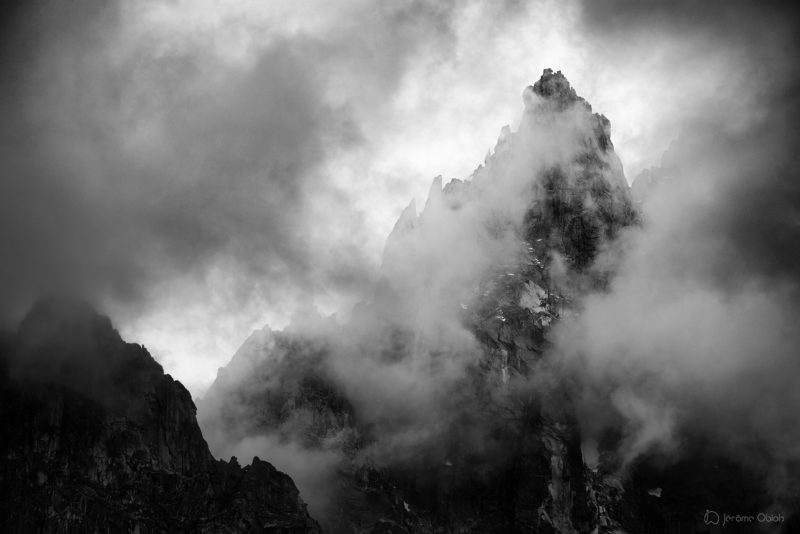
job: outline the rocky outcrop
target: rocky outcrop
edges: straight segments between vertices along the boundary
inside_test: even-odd
[[[53,299],[37,304],[2,348],[2,373],[0,411],[3,433],[0,439],[0,530],[7,532],[226,532],[319,533],[291,479],[257,457],[250,466],[240,467],[235,458],[228,462],[214,460],[195,420],[195,407],[187,390],[163,371],[142,346],[124,342],[106,317],[98,316],[87,304]]]

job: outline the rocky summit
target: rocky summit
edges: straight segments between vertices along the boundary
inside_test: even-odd
[[[551,335],[558,322],[579,311],[582,296],[606,290],[614,276],[615,254],[624,230],[641,223],[612,141],[610,123],[577,94],[562,73],[549,70],[523,93],[524,110],[518,131],[503,128],[496,147],[466,181],[434,179],[426,204],[418,214],[414,201],[404,210],[387,241],[380,276],[369,300],[359,305],[344,323],[309,314],[279,333],[266,328],[253,334],[220,373],[200,405],[200,421],[214,451],[260,451],[258,444],[291,450],[296,466],[286,466],[306,495],[314,495],[310,508],[326,532],[347,534],[384,533],[624,533],[711,532],[703,522],[705,508],[751,510],[769,507],[767,481],[694,436],[684,436],[684,450],[677,458],[652,453],[628,462],[618,453],[622,429],[608,431],[600,443],[585,447],[574,401],[578,393],[567,376],[554,381]]]
[[[419,215],[413,202],[401,215],[386,243],[381,276],[371,301],[359,305],[346,325],[327,322],[296,323],[284,332],[261,331],[254,334],[220,373],[201,405],[201,424],[207,429],[212,448],[221,452],[260,435],[295,444],[311,456],[323,450],[337,459],[329,474],[311,483],[332,488],[321,503],[312,503],[326,531],[340,533],[478,533],[623,531],[624,518],[615,512],[622,501],[621,483],[609,472],[607,478],[584,465],[580,435],[566,387],[532,387],[537,368],[549,348],[548,333],[562,314],[570,313],[580,294],[605,287],[609,273],[593,263],[637,217],[610,135],[610,122],[579,97],[561,72],[546,70],[540,80],[523,92],[524,112],[518,131],[505,127],[494,150],[468,180],[434,181],[425,206]]]
[[[196,422],[195,407],[187,390],[164,371],[142,346],[124,342],[107,319],[82,302],[51,300],[38,303],[23,321],[17,333],[3,340],[0,382],[0,419],[3,431],[0,440],[0,531],[12,533],[54,532],[103,532],[311,533],[320,532],[317,524],[310,518],[291,478],[257,458],[243,468],[234,457],[229,462],[214,460]]]

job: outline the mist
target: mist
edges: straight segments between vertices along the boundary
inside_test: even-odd
[[[518,126],[520,92],[545,66],[564,70],[586,99],[613,121],[615,145],[630,180],[658,161],[685,121],[701,114],[731,112],[746,121],[754,111],[754,88],[781,65],[789,65],[792,47],[783,46],[792,35],[779,10],[736,3],[681,16],[661,16],[625,3],[406,3],[390,7],[355,0],[335,6],[312,1],[303,3],[85,2],[65,7],[44,1],[17,3],[4,11],[2,104],[3,228],[3,321],[14,324],[38,294],[69,292],[91,297],[118,319],[123,335],[144,341],[164,366],[199,396],[248,333],[266,324],[284,328],[295,310],[311,302],[325,312],[345,316],[379,275],[384,242],[402,209],[414,198],[423,207],[433,175],[465,179],[494,145],[501,125]]]
[[[623,454],[627,463],[656,448],[679,456],[689,435],[701,434],[744,461],[778,473],[800,459],[794,414],[800,407],[796,384],[800,371],[797,350],[800,342],[795,325],[798,315],[798,188],[796,158],[790,151],[797,139],[789,117],[798,117],[795,103],[781,105],[743,132],[725,133],[725,123],[697,124],[676,141],[664,157],[661,167],[651,170],[649,188],[642,205],[643,227],[628,234],[621,264],[610,292],[587,297],[579,317],[560,323],[556,350],[569,362],[563,372],[579,377],[587,438],[599,438],[605,423],[614,426],[624,419],[625,435]]]
[[[183,351],[207,355],[232,349],[218,340],[240,339],[264,320],[284,321],[297,305],[315,297],[321,305],[351,301],[373,274],[377,261],[361,246],[371,240],[363,211],[353,210],[353,193],[343,186],[335,158],[363,147],[371,120],[380,121],[383,105],[398,88],[408,57],[436,46],[432,59],[448,52],[450,8],[411,3],[395,8],[348,9],[316,22],[315,32],[301,26],[262,31],[285,15],[280,5],[260,11],[245,24],[236,10],[209,11],[209,7],[152,3],[86,3],[77,9],[40,2],[18,7],[8,15],[4,63],[10,72],[4,82],[2,242],[5,256],[15,260],[3,263],[3,313],[6,321],[15,320],[39,294],[68,292],[97,299],[124,318],[126,332],[146,329],[164,357],[182,359],[189,354],[173,354],[176,336],[199,338],[206,346],[179,341]],[[171,18],[183,11],[188,25],[177,31]],[[330,32],[327,27],[345,22],[360,30]],[[213,334],[200,337],[195,333],[211,328]],[[238,32],[220,34],[236,23]]]
[[[797,328],[800,219],[800,180],[797,163],[797,68],[792,58],[797,53],[796,18],[781,18],[772,6],[761,9],[735,4],[718,16],[710,6],[693,6],[660,15],[621,2],[587,12],[587,22],[608,36],[628,24],[643,30],[683,32],[689,39],[718,41],[741,51],[740,62],[749,75],[733,104],[723,97],[709,104],[704,113],[682,123],[680,132],[658,164],[642,173],[633,185],[644,223],[624,236],[620,263],[609,291],[585,298],[579,316],[562,321],[556,329],[555,373],[575,381],[585,440],[595,445],[609,428],[623,428],[621,452],[625,466],[654,450],[676,460],[689,452],[699,436],[770,478],[774,492],[783,496],[796,494],[795,473],[800,451],[793,416],[800,408],[796,384],[800,374]]]
[[[800,191],[797,127],[800,118],[797,16],[776,3],[718,2],[608,2],[486,2],[322,3],[90,2],[67,6],[44,2],[19,3],[3,14],[0,61],[6,74],[0,84],[2,187],[0,194],[0,319],[11,324],[42,293],[73,293],[98,301],[119,322],[123,336],[148,344],[156,358],[199,398],[234,352],[232,363],[217,375],[217,384],[245,389],[209,392],[199,405],[204,434],[216,456],[262,457],[292,475],[314,511],[326,511],[333,482],[349,461],[382,468],[446,466],[456,450],[503,459],[504,445],[496,430],[538,401],[552,411],[567,390],[575,407],[586,460],[592,464],[608,431],[619,431],[620,473],[651,453],[677,462],[701,438],[758,471],[769,473],[777,500],[795,494],[800,437],[793,415],[799,413]],[[586,224],[599,229],[586,264],[571,264],[564,235],[527,242],[528,210],[547,193],[537,178],[559,167],[569,188],[578,185],[585,151],[598,152],[602,178],[620,202],[582,201]],[[289,419],[273,416],[294,410],[292,393],[309,369],[339,406],[341,420],[304,408]],[[580,103],[548,104],[528,86],[548,67],[561,69],[602,120]],[[510,303],[547,336],[513,355],[503,343],[515,318],[503,315]],[[247,396],[268,394],[273,404],[254,415]],[[214,419],[223,408],[234,423],[219,426]],[[532,371],[523,377],[510,371],[514,364]],[[334,430],[321,439],[314,433],[327,424]],[[625,222],[609,229],[608,218]],[[475,375],[486,364],[485,381]]]
[[[800,204],[796,155],[796,69],[789,64],[794,49],[793,20],[776,23],[773,12],[760,13],[745,39],[734,43],[716,26],[720,20],[653,20],[631,8],[630,31],[703,31],[693,45],[737,48],[737,66],[754,75],[697,102],[687,97],[686,108],[696,115],[685,118],[657,164],[641,173],[633,188],[640,219],[600,246],[595,262],[579,275],[554,254],[547,261],[557,285],[574,290],[575,311],[563,315],[549,338],[552,344],[529,378],[508,378],[502,371],[488,390],[499,405],[517,406],[526,395],[554,395],[565,387],[575,402],[587,463],[596,462],[598,445],[609,430],[619,431],[620,474],[645,455],[658,454],[673,462],[692,452],[698,441],[711,441],[718,450],[770,478],[773,495],[780,503],[798,492],[793,478],[800,452],[793,419],[800,406],[795,382],[800,378],[797,335]],[[481,416],[469,374],[485,354],[466,318],[483,282],[505,269],[510,275],[531,257],[517,235],[527,208],[538,196],[530,177],[555,166],[570,167],[593,128],[578,105],[553,120],[523,118],[515,129],[506,128],[484,164],[463,182],[434,179],[422,211],[413,201],[402,213],[387,241],[376,289],[342,326],[325,330],[325,355],[317,363],[372,431],[372,443],[360,451],[360,460],[382,467],[433,465],[449,461],[448,435],[456,432],[473,451],[502,451],[491,435],[496,423]],[[278,430],[299,458],[325,451],[344,461],[339,442],[301,449],[293,430]],[[619,21],[589,16],[583,22],[614,45]],[[238,451],[242,443],[261,443],[261,455],[268,452],[267,442],[248,439],[217,442],[217,451]],[[619,159],[606,161],[610,182],[627,190]],[[738,26],[749,11],[737,5],[725,20]],[[309,490],[326,485],[331,471],[322,469],[322,479],[304,480]],[[539,102],[527,89],[523,95],[526,107],[534,110]],[[609,276],[609,285],[588,286],[586,279]],[[771,41],[760,40],[768,25],[774,32]],[[507,161],[497,156],[510,150],[514,155]]]

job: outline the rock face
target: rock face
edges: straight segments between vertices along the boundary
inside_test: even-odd
[[[229,462],[214,460],[195,420],[195,407],[187,390],[163,371],[142,346],[123,342],[107,318],[99,316],[87,304],[55,300],[38,303],[20,326],[18,333],[3,344],[0,383],[0,420],[4,432],[0,438],[0,529],[4,532],[266,532],[279,533],[320,532],[317,524],[310,518],[292,480],[266,462],[255,459],[251,465],[242,468],[234,458]]]
[[[413,202],[403,213],[386,243],[382,277],[371,300],[357,308],[348,324],[296,325],[284,332],[261,331],[253,335],[226,367],[201,403],[201,424],[208,429],[212,448],[222,452],[240,440],[267,435],[310,451],[335,451],[338,459],[334,475],[322,482],[332,489],[318,517],[327,531],[341,533],[428,533],[605,532],[624,531],[616,511],[623,504],[621,485],[612,472],[601,474],[584,466],[579,432],[567,391],[559,385],[533,389],[537,366],[549,348],[548,332],[562,314],[569,313],[582,292],[604,288],[609,273],[593,264],[624,228],[636,223],[636,213],[610,137],[610,123],[579,97],[561,73],[546,70],[540,80],[523,92],[525,111],[517,133],[505,127],[493,152],[467,181],[435,179],[424,209],[418,215]]]

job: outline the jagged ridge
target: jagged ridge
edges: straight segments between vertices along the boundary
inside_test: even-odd
[[[255,459],[251,465],[241,468],[235,458],[228,462],[214,460],[195,420],[195,407],[187,390],[163,371],[142,346],[123,342],[107,318],[97,315],[87,304],[53,299],[36,304],[16,333],[3,348],[0,417],[4,431],[0,444],[0,502],[0,529],[6,532],[230,532],[270,532],[274,533],[319,532],[317,524],[311,520],[291,479],[266,462]]]

